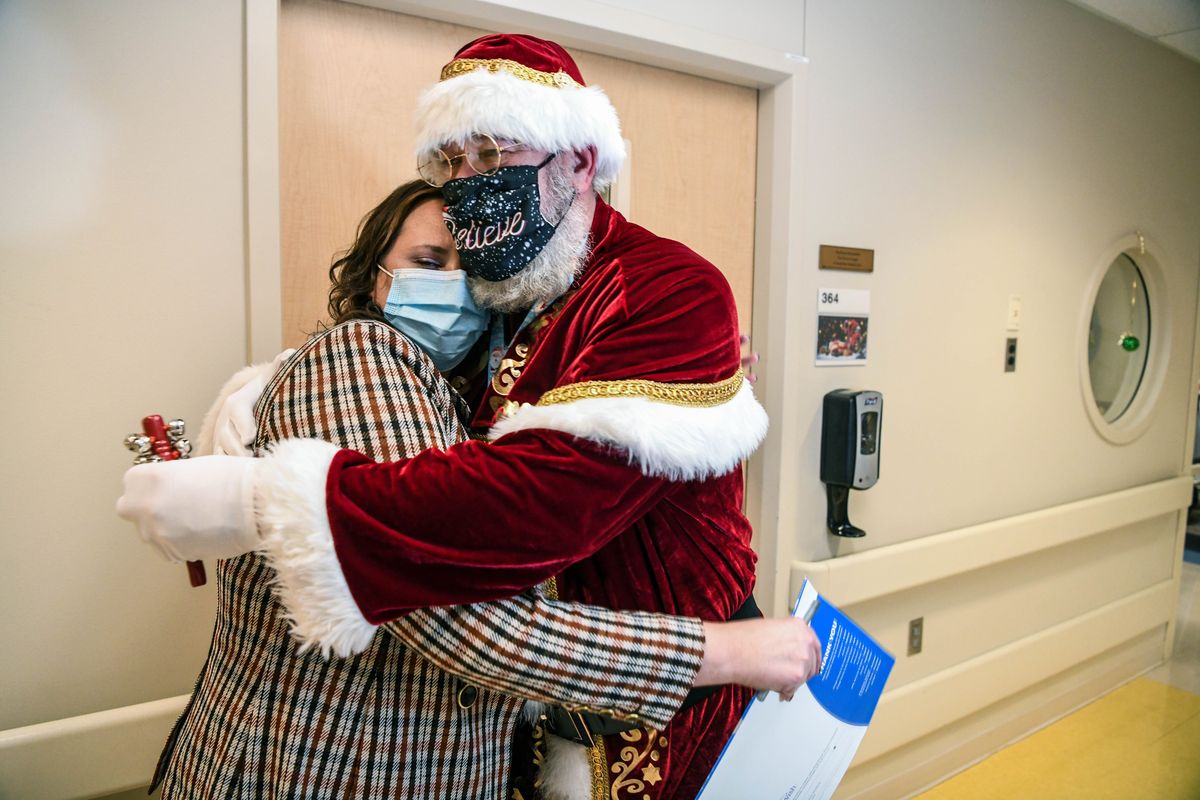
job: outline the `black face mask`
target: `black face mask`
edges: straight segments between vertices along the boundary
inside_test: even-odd
[[[446,204],[443,216],[454,240],[463,268],[468,274],[490,281],[502,281],[520,272],[542,251],[558,228],[542,217],[538,173],[555,156],[551,154],[541,164],[503,167],[491,175],[478,175],[449,181],[441,188]]]

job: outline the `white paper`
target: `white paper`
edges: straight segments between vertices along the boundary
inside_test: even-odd
[[[784,702],[773,692],[765,700],[753,699],[696,800],[827,800],[832,796],[858,748],[895,660],[850,620],[822,597],[812,624],[823,644],[822,672],[798,691],[791,702]],[[816,590],[806,581],[793,613],[801,614],[819,600]]]

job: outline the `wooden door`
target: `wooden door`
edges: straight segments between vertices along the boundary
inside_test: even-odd
[[[328,266],[352,242],[359,219],[397,185],[415,176],[412,117],[419,92],[436,80],[441,68],[461,45],[485,31],[329,0],[283,0],[280,25],[280,103],[283,293],[284,345],[295,346],[327,319]],[[628,217],[660,235],[680,240],[717,265],[729,279],[738,305],[742,330],[749,331],[752,279],[757,91],[578,50],[574,54],[587,83],[603,87],[618,110],[631,155],[625,193],[629,200]]]

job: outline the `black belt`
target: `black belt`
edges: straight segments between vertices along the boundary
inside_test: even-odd
[[[638,724],[625,721],[591,711],[569,711],[559,706],[551,706],[545,712],[546,728],[549,733],[588,747],[594,747],[596,736],[608,736],[642,727]],[[723,685],[713,685],[691,689],[681,704],[680,713],[698,704],[721,689]],[[763,616],[751,594],[740,608],[733,613],[729,620],[759,618]]]

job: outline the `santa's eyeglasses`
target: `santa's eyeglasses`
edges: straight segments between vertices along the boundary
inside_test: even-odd
[[[462,148],[448,145],[418,157],[418,173],[425,182],[434,187],[440,187],[457,176],[464,160],[476,174],[494,175],[504,164],[506,154],[529,149],[523,144],[513,144],[502,146],[492,136],[485,134],[476,134],[469,139]]]

